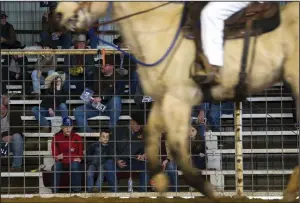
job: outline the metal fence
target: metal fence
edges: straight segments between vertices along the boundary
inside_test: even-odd
[[[1,192],[3,197],[13,195],[22,196],[26,194],[48,195],[66,195],[79,192],[107,196],[154,196],[152,188],[155,184],[147,174],[146,157],[137,156],[143,154],[143,134],[142,130],[147,121],[151,100],[139,91],[134,64],[128,59],[123,59],[117,51],[106,50],[105,60],[101,51],[89,49],[88,50],[2,50],[1,81],[2,94],[9,97],[8,104],[2,95],[3,109],[1,106],[1,133],[8,131],[7,135],[12,135],[9,146],[2,140],[1,163]],[[288,88],[279,83],[259,94],[249,97],[241,103],[225,102],[219,104],[207,103],[194,108],[191,118],[192,129],[189,138],[192,161],[214,186],[220,195],[233,195],[240,193],[250,196],[276,198],[281,196],[293,168],[298,164],[299,142],[299,129],[296,124],[295,105]],[[166,172],[172,181],[169,190],[171,196],[195,196],[200,195],[184,182],[180,170],[168,155],[162,134],[160,162],[166,166]],[[79,136],[70,141],[65,136],[55,135],[71,123],[62,119],[67,115],[74,122],[74,132]],[[97,93],[106,109],[92,104]],[[63,93],[58,89],[50,90],[58,84],[57,80],[62,80]],[[105,135],[107,129],[110,133],[110,141],[106,146]],[[85,88],[91,89],[95,93],[83,94]],[[113,74],[109,71],[110,67],[104,64],[112,64],[114,68]],[[118,160],[124,160],[128,166],[123,166]],[[102,89],[100,95],[95,89]],[[16,67],[20,68],[18,72],[14,71]],[[6,145],[9,151],[5,154]],[[6,128],[9,122],[10,128]],[[53,141],[54,136],[58,139]]]

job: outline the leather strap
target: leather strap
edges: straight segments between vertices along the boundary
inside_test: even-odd
[[[248,59],[249,47],[250,42],[251,30],[253,24],[253,20],[248,20],[246,24],[246,29],[244,37],[243,51],[242,55],[241,64],[241,70],[239,76],[239,81],[236,87],[235,86],[236,92],[236,98],[239,100],[244,100],[244,99],[246,96],[248,91],[247,90],[247,80],[246,82],[247,77],[247,73],[246,71]]]

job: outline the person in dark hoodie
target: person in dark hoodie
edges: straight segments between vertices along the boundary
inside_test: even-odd
[[[63,90],[62,85],[63,87],[63,81],[61,77],[60,77],[58,73],[55,73],[47,78],[46,77],[46,81],[49,80],[51,81],[50,86],[47,90],[46,88],[45,95],[41,96],[42,101],[40,105],[41,106],[35,106],[31,109],[35,117],[39,122],[41,127],[42,127],[41,131],[44,132],[48,132],[50,128],[50,126],[49,121],[44,118],[49,116],[52,117],[56,115],[54,114],[59,112],[62,118],[62,119],[68,116],[68,108],[66,104],[67,97],[67,93]],[[53,79],[48,79],[48,78],[52,78]]]
[[[117,124],[119,117],[121,113],[121,109],[122,105],[121,96],[124,92],[125,87],[124,84],[120,83],[123,79],[123,77],[114,71],[114,56],[109,54],[106,58],[106,64],[101,67],[101,72],[97,69],[95,69],[94,78],[95,81],[93,90],[94,92],[93,98],[93,102],[97,103],[99,102],[105,105],[106,109],[102,112],[93,107],[92,104],[88,104],[77,107],[74,111],[74,115],[80,132],[92,132],[92,129],[88,127],[87,119],[92,117],[104,115],[110,117],[109,124],[109,128],[112,129]]]
[[[1,19],[0,23],[1,29],[1,49],[11,49],[11,47],[15,44],[16,40],[16,35],[15,30],[12,24],[8,23],[7,20],[8,17],[4,11],[1,11],[0,17]]]
[[[140,184],[139,191],[142,192],[146,192],[149,184],[149,176],[147,168],[147,156],[145,152],[144,136],[142,124],[144,124],[144,117],[143,113],[131,113],[130,127],[123,127],[117,128],[114,138],[117,144],[116,149],[117,154],[116,159],[117,171],[139,171],[139,186]],[[113,171],[116,169],[113,167],[108,170]]]
[[[101,130],[99,141],[95,143],[93,143],[88,147],[86,155],[88,165],[87,174],[87,190],[90,194],[92,191],[93,193],[94,183],[100,193],[101,191],[101,187],[103,182],[103,178],[105,174],[106,175],[108,182],[108,183],[111,187],[111,192],[115,192],[114,182],[113,181],[115,178],[115,174],[113,171],[109,171],[105,172],[106,169],[111,167],[109,165],[113,164],[115,160],[114,159],[113,155],[114,151],[113,143],[109,143],[110,132],[109,131],[104,129],[105,130]],[[96,182],[94,182],[94,178],[95,174],[99,174],[98,175]]]

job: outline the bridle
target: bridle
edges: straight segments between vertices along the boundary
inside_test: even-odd
[[[169,47],[163,56],[156,61],[157,62],[149,63],[145,63],[137,59],[132,55],[128,53],[111,43],[104,40],[99,37],[99,41],[119,51],[130,58],[131,60],[137,64],[139,64],[146,67],[152,67],[156,66],[162,62],[170,53],[171,51],[174,47],[178,38],[179,38],[181,29],[183,26],[186,20],[187,16],[187,6],[188,2],[182,2],[184,3],[184,7],[181,18],[180,23],[178,27],[174,37]],[[146,13],[162,7],[172,3],[175,3],[173,2],[168,2],[158,6],[148,9],[131,14],[105,22],[99,23],[98,26],[101,26],[110,24],[121,21],[122,20],[130,18],[134,16]],[[76,11],[80,11],[80,9],[87,9],[90,13],[92,4],[91,2],[80,2],[78,7]],[[109,9],[113,2],[109,2],[108,9]]]
[[[122,20],[130,18],[134,16],[142,14],[155,10],[159,8],[167,5],[173,2],[168,2],[166,3],[165,3],[155,7],[141,11],[121,17],[108,21],[97,24],[100,26],[106,25],[121,21]],[[76,12],[83,9],[87,9],[88,12],[92,11],[91,10],[92,2],[79,2],[79,6],[78,7],[75,11]],[[114,2],[109,2],[109,4],[112,4]]]

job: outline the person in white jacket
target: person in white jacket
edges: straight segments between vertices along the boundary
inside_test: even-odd
[[[209,62],[213,67],[218,68],[222,67],[224,62],[223,55],[224,50],[223,49],[223,41],[224,21],[237,12],[248,6],[252,2],[209,2],[204,8],[201,13],[201,26],[202,26],[201,30],[202,44],[204,53],[208,59]]]

